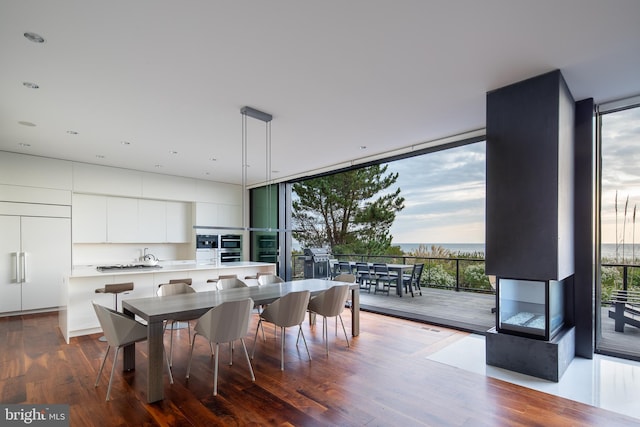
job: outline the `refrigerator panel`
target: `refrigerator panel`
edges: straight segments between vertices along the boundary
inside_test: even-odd
[[[0,216],[0,258],[0,312],[12,312],[21,310],[21,287],[19,274],[20,270],[19,262],[21,249],[20,244],[20,218],[16,216]]]

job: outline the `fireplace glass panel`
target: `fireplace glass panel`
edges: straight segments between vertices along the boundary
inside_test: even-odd
[[[506,332],[510,331],[515,332],[543,337],[545,336],[545,294],[546,282],[542,281],[535,281],[508,279],[499,278],[499,317],[498,321],[500,331]]]
[[[564,323],[564,281],[535,281],[515,279],[507,279],[499,278],[498,283],[498,331],[501,332],[549,340],[560,330]]]

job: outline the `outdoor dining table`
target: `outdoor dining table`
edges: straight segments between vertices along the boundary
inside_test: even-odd
[[[413,268],[413,265],[409,264],[395,264],[387,264],[386,265],[390,272],[395,273],[396,277],[396,293],[399,297],[403,297],[403,274],[408,271],[410,272]],[[353,274],[355,272],[355,268],[356,262],[350,260],[349,262]],[[367,263],[370,268],[373,268],[373,263]]]
[[[255,304],[266,305],[291,292],[309,290],[312,297],[336,285],[344,285],[344,283],[321,279],[306,279],[302,280],[232,289],[166,296],[158,296],[125,300],[122,304],[124,314],[132,317],[136,315],[147,321],[148,349],[147,399],[149,403],[162,400],[164,396],[163,378],[164,366],[163,335],[163,321],[168,320],[186,320],[198,318],[210,309],[227,301],[234,301],[252,297]],[[350,284],[352,303],[352,336],[359,336],[359,288],[358,283]],[[124,370],[130,370],[135,368],[135,348],[133,344],[124,348]]]

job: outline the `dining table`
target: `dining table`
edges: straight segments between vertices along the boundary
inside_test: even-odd
[[[256,305],[267,305],[289,293],[308,290],[314,296],[336,285],[344,285],[344,282],[321,279],[305,279],[265,285],[167,296],[158,296],[124,300],[122,304],[124,314],[133,317],[138,316],[147,322],[148,353],[147,398],[148,403],[164,400],[164,386],[163,382],[164,362],[163,325],[166,320],[179,320],[186,321],[198,318],[212,308],[225,302],[251,298]],[[357,283],[350,284],[352,317],[351,326],[353,336],[359,336],[359,287]],[[133,344],[125,347],[123,353],[123,370],[131,370],[135,368],[135,348]]]
[[[413,264],[404,264],[388,263],[386,265],[390,272],[395,276],[396,280],[396,294],[400,297],[404,295],[403,276],[406,272],[410,272],[413,268]],[[348,261],[350,266],[352,274],[356,274],[355,273],[356,262],[352,261]],[[372,269],[374,263],[368,263],[369,269]]]

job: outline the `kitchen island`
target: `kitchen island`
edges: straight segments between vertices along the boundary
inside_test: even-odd
[[[192,278],[192,287],[197,291],[206,291],[215,290],[215,283],[206,283],[210,279],[216,279],[219,275],[236,274],[240,278],[253,275],[259,272],[275,274],[276,265],[271,263],[251,262],[231,262],[220,265],[197,264],[190,262],[164,264],[157,268],[139,269],[123,269],[103,271],[98,271],[95,266],[89,266],[74,268],[70,276],[64,278],[62,294],[63,305],[59,312],[59,326],[63,336],[68,344],[69,338],[101,332],[100,326],[90,301],[94,301],[107,307],[114,308],[114,294],[96,294],[95,289],[102,288],[106,284],[134,282],[134,290],[118,295],[118,307],[123,299],[148,297],[155,296],[158,286],[172,279]],[[246,280],[248,285],[258,285],[256,280]]]

